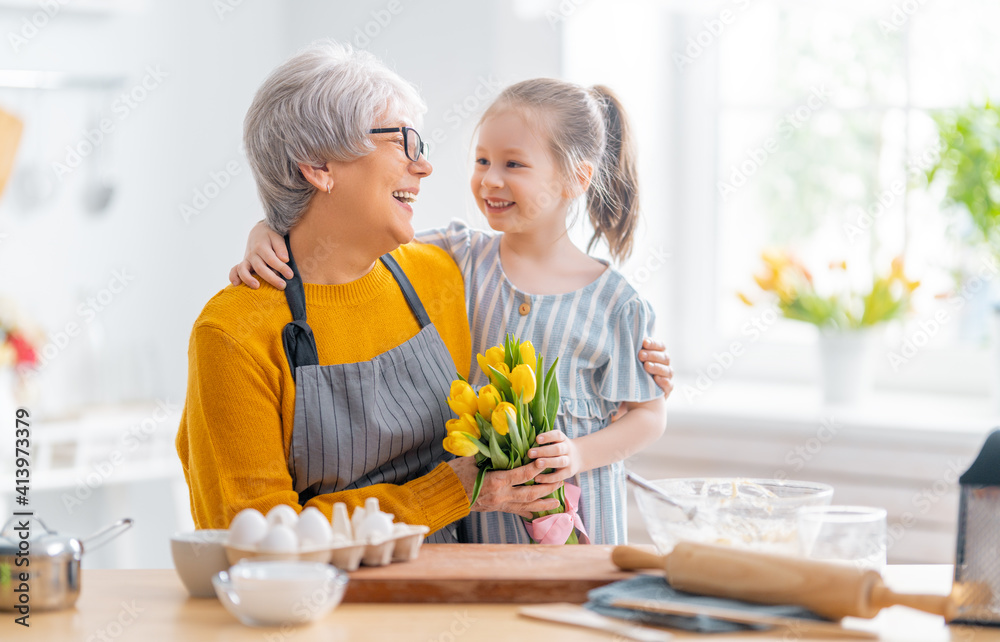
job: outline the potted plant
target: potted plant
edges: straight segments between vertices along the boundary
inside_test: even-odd
[[[829,263],[828,281],[831,285],[827,288],[818,288],[812,274],[794,254],[786,250],[765,250],[762,255],[763,269],[753,276],[760,289],[784,317],[813,324],[820,330],[820,354],[824,401],[828,403],[850,403],[855,401],[870,387],[873,350],[875,346],[873,328],[885,322],[902,317],[910,308],[911,296],[920,283],[906,278],[902,256],[894,258],[887,273],[871,274],[868,287],[858,289],[850,286],[847,261]],[[757,302],[745,294],[737,293],[744,303],[754,306]]]
[[[938,112],[933,116],[938,130],[939,158],[926,172],[928,186],[935,182],[945,186],[944,206],[960,217],[961,224],[954,226],[961,243],[976,262],[981,259],[995,265],[1000,256],[1000,106],[986,102],[982,105],[970,105],[962,109]],[[987,295],[992,297],[992,330],[994,350],[993,365],[993,397],[1000,404],[1000,355],[1000,287],[995,282]],[[966,282],[977,279],[960,268],[956,280],[956,291],[965,290]]]
[[[943,111],[934,115],[939,137],[939,158],[926,172],[928,185],[937,179],[946,182],[945,204],[968,214],[972,227],[963,240],[975,249],[988,249],[992,255],[1000,255],[1000,161],[1000,108],[986,101],[985,106],[972,106],[956,111]]]

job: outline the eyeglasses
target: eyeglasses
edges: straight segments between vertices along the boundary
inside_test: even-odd
[[[369,130],[369,134],[376,134],[402,132],[403,136],[404,148],[406,156],[411,162],[417,162],[422,154],[426,159],[429,154],[429,145],[423,142],[417,131],[413,127],[405,127],[378,128]]]

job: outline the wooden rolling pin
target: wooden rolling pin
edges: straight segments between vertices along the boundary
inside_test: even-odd
[[[612,561],[623,570],[664,569],[667,581],[673,588],[692,593],[728,598],[763,604],[786,604],[802,606],[821,616],[836,620],[846,616],[872,618],[884,607],[900,605],[943,616],[948,622],[955,617],[957,606],[951,596],[908,594],[895,593],[885,586],[879,572],[837,564],[691,542],[681,542],[665,557],[627,546],[617,546],[612,552]]]

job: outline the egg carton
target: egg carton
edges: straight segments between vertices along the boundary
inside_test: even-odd
[[[226,544],[225,548],[228,562],[233,565],[244,559],[252,559],[256,561],[307,561],[328,563],[347,571],[357,570],[361,564],[368,566],[382,566],[395,562],[405,562],[416,558],[425,536],[430,529],[423,525],[395,524],[393,533],[390,537],[365,541],[349,541],[322,548],[300,550],[296,552],[283,553],[265,552],[254,549],[242,548]]]
[[[300,548],[294,551],[275,551],[261,550],[258,544],[240,546],[226,542],[224,546],[229,564],[235,564],[244,558],[260,561],[307,561],[328,563],[347,571],[357,570],[361,564],[368,566],[381,566],[396,562],[405,562],[416,558],[426,535],[430,530],[428,526],[392,523],[393,515],[380,512],[376,498],[368,498],[365,507],[357,507],[349,520],[346,505],[339,503],[334,506],[332,532],[333,543],[325,546]],[[292,508],[279,506],[268,513],[267,522],[273,525],[288,519],[288,524],[294,524],[294,512],[290,515],[272,517],[272,513],[288,512]],[[255,521],[263,517],[249,516]],[[237,524],[236,518],[230,528]]]

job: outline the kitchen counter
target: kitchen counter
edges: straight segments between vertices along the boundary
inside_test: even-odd
[[[548,642],[602,640],[622,640],[609,634],[518,617],[516,604],[344,604],[312,625],[289,629],[256,629],[241,625],[214,599],[190,599],[173,569],[151,570],[83,570],[82,593],[74,610],[31,613],[29,630],[14,624],[14,613],[0,613],[0,640],[39,640],[64,642],[110,640],[140,640],[144,642],[217,640],[266,642],[357,641],[433,641],[544,640]],[[946,627],[941,618],[894,606],[872,621],[848,619],[845,625],[876,631],[880,639],[907,642],[1000,642],[1000,627]],[[896,590],[945,592],[950,584],[951,566],[890,566],[885,574],[887,582]],[[717,642],[732,640],[763,640],[782,641],[800,638],[787,630],[730,635],[700,636],[676,632],[676,639],[704,638]]]

